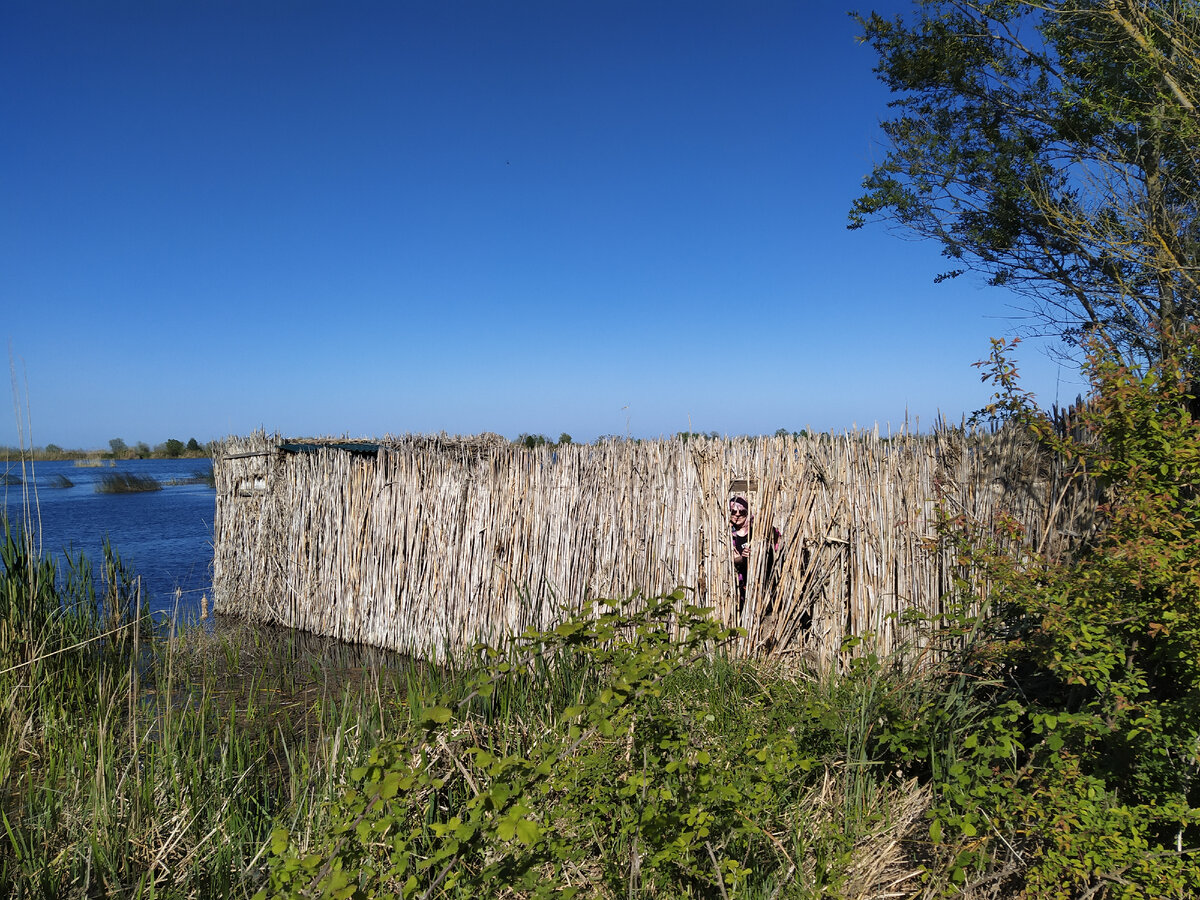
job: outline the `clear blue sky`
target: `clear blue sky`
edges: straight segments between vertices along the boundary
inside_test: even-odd
[[[102,448],[109,441],[208,440],[261,427],[293,436],[447,431],[652,436],[691,429],[736,434],[811,427],[822,430],[958,416],[983,404],[989,393],[970,364],[987,353],[987,337],[1012,332],[1011,297],[973,277],[937,285],[938,247],[901,238],[881,226],[847,232],[846,213],[880,146],[888,95],[872,74],[874,59],[842,2],[656,2],[645,0],[353,2],[185,0],[166,2],[0,0],[0,303],[33,443]],[[1079,392],[1078,376],[1030,347],[1021,354],[1028,384],[1045,403]],[[8,415],[0,443],[17,443],[16,415]],[[897,12],[907,4],[886,0],[873,8]]]

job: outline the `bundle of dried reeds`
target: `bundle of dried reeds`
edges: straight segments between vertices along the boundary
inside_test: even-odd
[[[1051,550],[1092,527],[1094,491],[1012,432],[988,434],[943,427],[931,434],[879,436],[878,431],[829,435],[711,440],[612,441],[533,450],[494,439],[386,438],[370,454],[360,441],[349,450],[335,441],[312,441],[302,452],[283,451],[281,438],[261,434],[225,441],[214,456],[217,494],[214,589],[219,611],[432,658],[531,627],[544,628],[587,598],[661,592],[684,584],[695,590],[696,602],[747,629],[744,652],[805,653],[824,663],[835,661],[845,636],[872,634],[883,651],[911,639],[894,616],[913,606],[934,613],[963,572],[955,551],[937,538],[938,509],[984,528],[1005,513],[1024,525],[1028,547]],[[747,496],[755,520],[745,598],[739,597],[730,546],[726,501],[734,490]]]

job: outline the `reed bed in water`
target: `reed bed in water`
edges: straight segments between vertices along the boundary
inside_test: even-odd
[[[209,487],[214,487],[214,480],[211,470],[197,470],[187,476],[174,477],[166,480],[165,484],[171,486],[194,485],[205,485]]]
[[[695,601],[748,630],[742,652],[802,653],[826,664],[836,658],[845,636],[871,634],[885,653],[910,638],[894,615],[914,607],[934,614],[963,572],[955,548],[938,538],[939,510],[985,531],[1005,514],[1024,525],[1028,546],[1053,551],[1091,529],[1095,492],[1013,432],[977,433],[941,426],[931,434],[880,436],[878,431],[816,436],[702,440],[617,441],[532,449],[497,440],[403,437],[373,445],[315,442],[299,453],[281,449],[282,439],[261,434],[223,442],[214,456],[217,501],[213,592],[220,611],[430,657],[532,627],[546,627],[587,598],[661,592],[682,584],[695,590]],[[727,502],[733,492],[747,495],[756,526],[745,598],[739,597],[728,537]],[[772,529],[778,530],[777,546],[766,552]]]
[[[161,490],[163,485],[152,476],[128,472],[118,472],[104,475],[96,484],[94,491],[107,494],[151,492]]]

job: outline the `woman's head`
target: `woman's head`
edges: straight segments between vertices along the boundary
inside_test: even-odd
[[[738,496],[730,497],[729,506],[729,513],[731,524],[738,526],[745,524],[747,522],[749,513],[748,502],[744,497]]]

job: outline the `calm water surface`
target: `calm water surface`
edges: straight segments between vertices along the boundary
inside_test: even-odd
[[[167,484],[212,471],[209,459],[119,461],[115,467],[77,467],[71,462],[38,462],[22,471],[19,464],[0,463],[0,470],[22,483],[3,486],[6,513],[12,522],[22,521],[26,495],[36,531],[40,515],[41,546],[44,552],[75,557],[82,552],[95,564],[101,563],[103,542],[106,536],[128,566],[140,576],[152,612],[170,617],[176,610],[176,588],[182,591],[178,605],[179,620],[194,619],[199,615],[201,595],[211,596],[215,491],[205,484]],[[128,494],[99,494],[94,488],[105,476],[116,472],[152,476],[164,485],[160,491]],[[53,487],[60,474],[74,483],[70,488]]]

